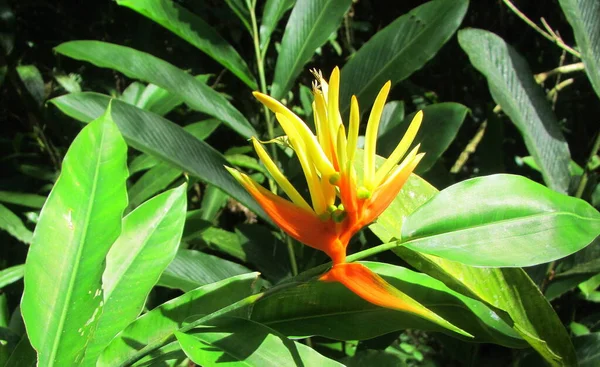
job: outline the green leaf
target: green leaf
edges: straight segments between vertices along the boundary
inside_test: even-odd
[[[403,101],[390,101],[385,104],[382,113],[379,124],[378,133],[378,149],[382,149],[382,142],[381,137],[394,130],[398,128],[402,123],[405,117],[405,107]]]
[[[224,0],[224,1],[238,17],[242,22],[242,23],[251,35],[253,33],[251,23],[250,14],[245,4],[245,0]]]
[[[260,207],[251,197],[223,167],[227,162],[223,156],[207,144],[196,139],[177,125],[157,115],[116,100],[112,102],[112,111],[114,119],[126,139],[131,146],[146,153],[151,154],[179,167],[184,171],[220,188],[249,208],[255,213],[266,219],[266,215]],[[83,122],[88,122],[99,116],[110,101],[109,96],[93,93],[67,94],[50,101],[68,115]]]
[[[272,34],[280,20],[287,11],[294,6],[295,0],[267,0],[264,7],[259,33],[260,37],[260,49],[264,52],[270,40]]]
[[[304,64],[308,62],[317,48],[324,44],[332,33],[336,31],[344,15],[351,5],[351,0],[297,0],[290,16],[281,42],[280,53],[277,60],[271,94],[276,99],[281,99],[291,88],[296,78],[300,73]]]
[[[157,284],[161,286],[189,291],[204,285],[216,282],[234,276],[249,273],[252,271],[241,265],[218,257],[194,250],[180,249],[173,260],[162,274]]]
[[[491,32],[478,29],[468,29],[460,31],[458,36],[460,45],[468,55],[473,66],[481,72],[487,79],[490,91],[494,100],[508,116],[521,132],[528,150],[539,165],[544,180],[549,187],[559,192],[566,193],[570,182],[569,167],[570,155],[568,146],[561,131],[556,118],[548,102],[542,89],[535,81],[526,60],[500,38]]]
[[[4,269],[0,271],[0,289],[4,288],[4,287],[17,281],[23,278],[25,266],[24,264],[21,264]]]
[[[225,206],[229,197],[228,195],[216,187],[212,185],[207,185],[204,192],[201,203],[201,218],[208,221],[214,221],[217,217],[218,212]]]
[[[425,65],[451,37],[460,25],[468,7],[468,0],[435,0],[426,3],[401,16],[383,29],[379,31],[366,43],[357,52],[342,69],[341,76],[341,92],[340,99],[342,116],[347,116],[349,111],[351,96],[355,94],[364,111],[368,110],[382,86],[389,80],[394,84],[405,79]]]
[[[501,269],[473,267],[430,255],[419,253],[400,245],[393,251],[413,267],[441,281],[451,289],[469,297],[480,300],[497,309],[496,313],[507,322],[547,361],[553,365],[575,366],[575,354],[567,333],[559,318],[536,286],[521,268],[507,268]],[[398,196],[388,208],[370,228],[384,243],[400,237],[400,230],[406,217],[435,194],[437,190],[416,175],[412,175]],[[503,311],[511,317],[504,316]]]
[[[0,204],[0,229],[7,231],[10,235],[14,237],[20,241],[27,244],[31,243],[33,234],[23,223],[21,219],[4,205]]]
[[[143,91],[135,103],[131,103],[138,107],[163,116],[170,112],[185,101],[176,94],[172,93],[165,89],[153,84],[148,84]],[[193,77],[197,80],[203,83],[207,83],[211,75],[209,74],[203,74]]]
[[[155,84],[177,95],[193,109],[208,114],[221,120],[234,130],[244,137],[249,138],[256,135],[255,130],[241,113],[234,107],[220,94],[182,70],[165,61],[143,52],[130,48],[109,43],[94,41],[70,41],[56,47],[54,51],[75,59],[90,62],[97,66],[116,70],[131,78],[138,79]]]
[[[597,346],[600,345],[600,333],[591,333],[591,334],[579,336],[573,338],[573,343],[575,347],[577,355],[579,367],[594,367],[600,365],[600,351]]]
[[[456,136],[469,110],[466,106],[456,103],[448,102],[450,103],[440,103],[428,106],[423,109],[423,120],[419,131],[412,145],[422,144],[419,150],[426,153],[424,157],[416,168],[416,172],[420,174],[428,171],[449,146]],[[378,140],[378,153],[383,156],[389,156],[398,144],[404,135],[415,114],[414,112],[405,118],[403,123],[389,130],[382,136]]]
[[[124,330],[116,336],[102,354],[97,364],[100,367],[104,366],[113,367],[136,355],[138,351],[149,344],[160,341],[172,334],[187,323],[223,308],[252,294],[254,285],[258,278],[259,273],[251,273],[237,276],[193,290],[167,302],[139,317]],[[234,311],[230,316],[237,316]]]
[[[4,367],[36,367],[37,357],[36,352],[31,345],[28,339],[26,334],[25,334],[15,348],[12,353]]]
[[[415,315],[376,306],[360,298],[339,283],[329,283],[318,281],[310,281],[282,291],[258,301],[252,309],[252,319],[262,323],[290,337],[304,337],[312,335],[318,335],[340,340],[359,340],[368,339],[394,331],[408,328],[442,332],[469,340],[433,322]],[[364,262],[369,268],[382,276],[395,287],[456,326],[474,335],[477,342],[492,342],[511,347],[522,347],[526,345],[512,329],[492,310],[481,303],[452,290],[438,281],[426,275],[400,267],[382,263]]]
[[[597,16],[600,12],[600,3],[595,0],[559,0],[560,5],[565,15],[573,30],[578,49],[581,51],[581,57],[585,66],[585,70],[597,95],[600,97],[600,23]]]
[[[45,92],[44,82],[41,74],[38,69],[35,65],[22,65],[16,67],[16,71],[24,86],[29,95],[39,108],[44,102],[46,93]]]
[[[118,0],[117,4],[128,7],[166,28],[202,51],[231,71],[235,75],[253,90],[257,89],[257,84],[245,61],[229,43],[219,35],[217,31],[213,28],[200,17],[187,10],[187,9],[169,0]]]
[[[161,162],[157,166],[153,167],[142,175],[129,189],[128,193],[130,200],[130,208],[134,208],[159,192],[165,189],[179,177],[182,173],[182,170],[167,163]]]
[[[128,175],[126,166],[127,146],[111,117],[109,108],[102,116],[84,128],[73,141],[63,161],[62,171],[41,212],[26,262],[24,282],[25,286],[21,306],[23,317],[32,346],[37,350],[39,364],[45,366],[69,366],[78,364],[83,356],[87,342],[93,336],[102,306],[102,285],[101,280],[105,259],[110,247],[121,231],[121,218],[127,203],[125,181]]]
[[[271,366],[275,367],[286,366],[294,367],[299,366],[344,366],[339,363],[325,357],[306,345],[291,340],[264,325],[245,319],[227,317],[217,319],[194,330],[192,336],[177,332],[175,334],[179,343],[186,354],[194,363],[204,367],[215,366],[220,366],[224,363],[236,365],[263,367]]]
[[[92,340],[87,347],[84,363],[94,364],[102,351],[114,337],[139,315],[151,290],[176,254],[183,230],[187,201],[186,192],[187,184],[182,185],[157,196],[140,206],[124,218],[122,232],[111,248],[106,259],[106,268],[102,277],[104,294],[104,303],[96,331]]]
[[[3,202],[32,208],[37,209],[41,209],[46,201],[46,197],[34,194],[16,192],[0,191],[0,202]]]
[[[402,227],[402,238],[404,246],[413,250],[474,266],[511,267],[531,266],[559,259],[580,250],[592,242],[600,233],[600,213],[585,201],[557,193],[524,177],[511,175],[493,175],[464,181],[442,191],[406,218]]]

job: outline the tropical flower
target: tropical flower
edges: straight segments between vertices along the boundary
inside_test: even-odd
[[[351,100],[350,114],[347,134],[339,110],[339,93],[340,73],[337,67],[333,71],[328,83],[319,72],[313,72],[316,78],[313,88],[314,99],[313,106],[316,136],[299,117],[275,99],[258,92],[253,93],[256,98],[274,113],[286,134],[289,143],[295,152],[306,178],[311,202],[307,202],[279,169],[256,138],[252,139],[255,150],[267,169],[289,200],[274,194],[243,173],[228,167],[231,173],[248,191],[277,225],[290,236],[309,246],[325,252],[333,260],[333,268],[320,280],[340,282],[359,296],[380,306],[408,310],[408,303],[400,301],[397,290],[363,265],[346,263],[346,248],[353,235],[376,219],[391,203],[424,155],[418,152],[419,144],[406,154],[413,141],[422,121],[422,111],[416,114],[405,135],[386,161],[376,168],[376,142],[379,123],[391,84],[388,80],[375,99],[366,128],[362,172],[357,173],[353,164],[356,157],[359,128],[359,106],[355,95]]]

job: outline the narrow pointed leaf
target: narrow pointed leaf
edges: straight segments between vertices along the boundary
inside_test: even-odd
[[[521,132],[528,150],[536,161],[540,168],[546,184],[555,191],[566,193],[570,179],[569,170],[570,152],[551,107],[541,87],[536,84],[526,60],[498,36],[490,32],[478,29],[467,29],[459,32],[459,44],[467,54],[473,66],[477,69],[486,77],[490,91],[494,100],[508,116]]]
[[[405,246],[413,250],[474,266],[509,267],[525,267],[553,261],[571,254],[590,244],[600,233],[600,213],[585,201],[558,193],[523,177],[511,175],[493,175],[463,181],[442,191],[406,218],[402,227],[402,239]]]
[[[269,44],[270,39],[273,32],[276,28],[279,21],[288,10],[293,7],[296,0],[267,0],[264,6],[261,23],[259,31],[260,39],[260,49],[264,51],[265,47]]]
[[[97,366],[113,367],[122,363],[136,355],[138,351],[150,344],[158,342],[171,335],[187,323],[223,308],[252,294],[254,285],[258,278],[258,273],[251,273],[230,278],[195,289],[165,303],[139,317],[117,336],[102,353]],[[230,316],[239,315],[234,312]]]
[[[331,34],[338,28],[343,16],[351,4],[351,0],[297,0],[287,24],[281,44],[280,53],[277,60],[271,94],[276,99],[281,99],[291,88],[295,80],[301,71],[304,64],[308,62],[313,55],[316,49],[326,42]]]
[[[582,59],[584,63],[586,72],[597,95],[600,97],[600,22],[598,22],[598,14],[600,14],[600,2],[593,0],[559,0],[560,5],[568,21],[573,29],[577,46],[580,50]]]
[[[381,87],[389,80],[394,84],[405,79],[425,65],[451,37],[461,24],[468,6],[468,0],[434,0],[426,3],[401,16],[383,29],[379,31],[366,43],[359,50],[342,69],[341,92],[340,99],[342,116],[348,116],[350,105],[351,96],[356,95],[361,106],[370,106],[374,100]]]
[[[179,126],[157,115],[116,100],[112,104],[112,111],[114,119],[126,139],[131,146],[139,150],[157,157],[179,167],[184,171],[220,188],[264,218],[266,215],[251,197],[223,167],[228,164],[226,160],[222,155],[207,144],[195,138]],[[95,93],[79,93],[64,95],[50,101],[68,115],[83,122],[88,122],[99,116],[110,101],[110,97]]]
[[[0,229],[8,232],[12,236],[24,243],[29,244],[31,243],[33,234],[24,224],[20,217],[14,213],[4,205],[0,204]]]
[[[151,55],[134,49],[110,43],[95,41],[72,41],[61,44],[55,48],[56,52],[75,59],[89,62],[97,66],[116,70],[130,77],[152,83],[178,95],[193,109],[208,114],[221,120],[235,131],[244,137],[249,138],[257,134],[243,115],[220,94],[182,70],[167,62]]]
[[[32,208],[37,209],[41,209],[44,204],[46,200],[46,197],[40,195],[25,193],[16,192],[0,191],[0,202],[3,202]]]
[[[205,367],[237,364],[247,366],[265,367],[328,366],[344,366],[321,355],[313,349],[301,343],[292,341],[274,330],[255,322],[246,319],[225,317],[213,321],[193,331],[190,335],[179,333],[175,334],[179,343],[186,354],[194,363]]]
[[[216,282],[231,277],[252,272],[250,269],[238,264],[218,257],[194,250],[181,249],[169,265],[162,274],[157,284],[161,286],[189,291],[204,285]]]
[[[21,264],[4,269],[0,271],[0,289],[1,289],[8,285],[13,283],[23,278],[24,272],[24,264]]]
[[[187,201],[185,183],[177,188],[157,196],[140,206],[124,218],[122,232],[108,253],[106,260],[106,269],[102,277],[104,293],[104,306],[93,338],[87,347],[84,363],[94,364],[102,351],[110,342],[114,336],[122,330],[138,316],[142,310],[147,297],[163,271],[175,256],[182,235]]]
[[[61,174],[51,192],[41,213],[27,258],[24,278],[25,286],[21,307],[23,317],[31,343],[38,353],[38,363],[42,366],[66,366],[77,365],[82,359],[86,344],[94,332],[100,315],[103,291],[101,280],[105,259],[110,247],[121,231],[121,218],[127,202],[125,183],[127,177],[126,154],[127,147],[108,111],[84,128],[75,139],[64,158]]]
[[[117,4],[128,7],[145,16],[169,30],[207,54],[228,69],[248,86],[252,90],[257,89],[257,84],[246,63],[233,47],[224,39],[219,35],[217,31],[213,28],[200,17],[174,2],[170,0],[118,0]]]
[[[410,313],[403,312],[376,306],[362,299],[337,282],[312,281],[307,283],[302,283],[293,288],[284,290],[271,297],[265,297],[254,305],[251,318],[291,337],[305,337],[311,335],[318,335],[341,340],[358,340],[368,339],[394,331],[409,328],[442,332],[468,340],[472,339],[453,332],[436,323]],[[490,309],[480,302],[469,298],[451,290],[440,282],[428,276],[404,268],[383,263],[361,262],[399,290],[458,327],[473,335],[476,341],[491,342],[513,347],[522,347],[526,345],[515,332]]]

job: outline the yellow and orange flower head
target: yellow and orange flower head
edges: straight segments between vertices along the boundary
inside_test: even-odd
[[[353,235],[376,219],[391,203],[424,155],[418,152],[419,145],[406,154],[414,139],[422,121],[422,111],[416,114],[405,135],[387,160],[378,169],[375,164],[376,141],[379,122],[391,85],[388,81],[378,94],[369,116],[365,135],[363,172],[356,172],[353,164],[356,155],[359,130],[359,109],[356,97],[352,97],[347,133],[339,111],[339,95],[340,73],[336,66],[327,82],[320,73],[314,72],[317,81],[313,86],[314,101],[313,106],[316,134],[311,131],[301,119],[275,99],[258,92],[253,93],[256,98],[275,114],[297,156],[307,181],[311,201],[310,205],[283,174],[257,139],[252,139],[256,152],[268,171],[289,199],[278,196],[261,186],[246,175],[233,169],[227,168],[262,207],[272,220],[290,236],[307,245],[325,252],[333,261],[333,269],[322,277],[322,281],[338,281],[367,301],[386,307],[406,310],[406,306],[389,290],[394,288],[361,264],[346,264],[346,248]]]

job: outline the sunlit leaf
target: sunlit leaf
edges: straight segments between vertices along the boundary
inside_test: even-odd
[[[105,259],[110,247],[121,231],[121,218],[127,202],[125,183],[127,177],[126,154],[127,146],[108,110],[105,114],[84,128],[75,139],[64,158],[61,174],[42,209],[27,258],[24,277],[25,287],[21,305],[22,314],[32,346],[37,350],[40,366],[71,366],[81,362],[86,345],[95,331],[101,310],[103,294],[101,280]]]

